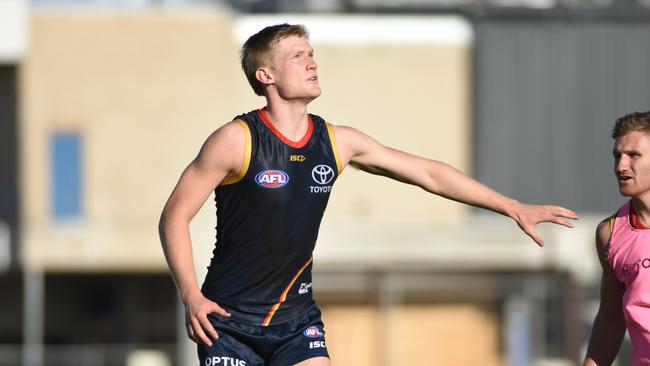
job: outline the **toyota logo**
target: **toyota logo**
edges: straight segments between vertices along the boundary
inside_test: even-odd
[[[312,171],[312,177],[315,182],[319,184],[324,185],[329,183],[333,180],[334,176],[334,170],[330,166],[324,165],[319,165],[314,167]]]

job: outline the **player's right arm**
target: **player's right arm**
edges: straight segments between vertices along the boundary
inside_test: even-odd
[[[596,243],[599,259],[603,270],[601,284],[600,306],[593,325],[586,356],[582,366],[611,365],[618,352],[626,330],[623,312],[622,302],[625,286],[615,276],[614,272],[607,259],[607,254],[611,233],[610,220],[606,219],[599,224],[596,231]]]
[[[195,275],[189,226],[190,222],[216,187],[227,177],[237,175],[242,166],[246,139],[244,128],[238,123],[230,122],[212,133],[202,146],[198,155],[185,169],[170,196],[162,212],[159,224],[159,231],[162,247],[171,273],[186,310],[186,326],[188,335],[193,341],[211,346],[211,340],[219,336],[208,320],[207,315],[212,312],[224,316],[230,315],[217,304],[205,298],[201,292]]]

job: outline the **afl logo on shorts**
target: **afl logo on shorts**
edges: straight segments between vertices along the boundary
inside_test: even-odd
[[[330,166],[326,165],[318,165],[312,169],[312,177],[315,182],[322,185],[326,185],[332,181],[334,177],[334,170]]]
[[[288,174],[280,170],[267,170],[259,173],[255,176],[255,180],[258,185],[263,187],[272,189],[279,188],[284,186],[288,183],[289,179]]]
[[[306,337],[313,338],[318,338],[323,336],[323,333],[315,326],[310,326],[310,327],[304,330],[303,333]]]

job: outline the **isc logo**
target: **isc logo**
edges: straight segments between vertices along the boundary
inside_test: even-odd
[[[257,184],[263,187],[268,188],[278,188],[282,187],[288,183],[289,179],[288,174],[282,171],[278,170],[267,170],[259,173],[255,176],[255,180]]]
[[[307,337],[311,338],[315,338],[322,337],[323,335],[323,333],[315,326],[311,326],[304,330],[303,334]]]
[[[326,348],[325,342],[323,341],[313,341],[309,343],[309,347],[310,349],[319,348]]]
[[[290,155],[290,161],[295,162],[302,162],[306,160],[306,157],[303,155]]]

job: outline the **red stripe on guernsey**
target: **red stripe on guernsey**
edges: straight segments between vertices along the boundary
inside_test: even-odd
[[[631,222],[632,226],[636,229],[647,229],[649,228],[642,224],[639,217],[636,213],[632,207],[630,209],[630,214]]]
[[[259,115],[264,123],[272,132],[275,135],[284,143],[294,148],[300,148],[304,146],[309,140],[312,134],[314,128],[313,123],[311,116],[308,116],[308,129],[304,136],[298,141],[292,141],[287,138],[278,130],[275,127],[271,122],[266,112],[266,107],[258,110]]]
[[[288,292],[302,272],[303,272],[312,261],[313,259],[313,255],[300,269],[291,280],[289,284],[282,293],[278,302],[274,304],[270,311],[269,311],[262,324],[263,326],[267,326],[270,324],[271,320],[278,309],[283,302],[286,301],[286,297]]]

